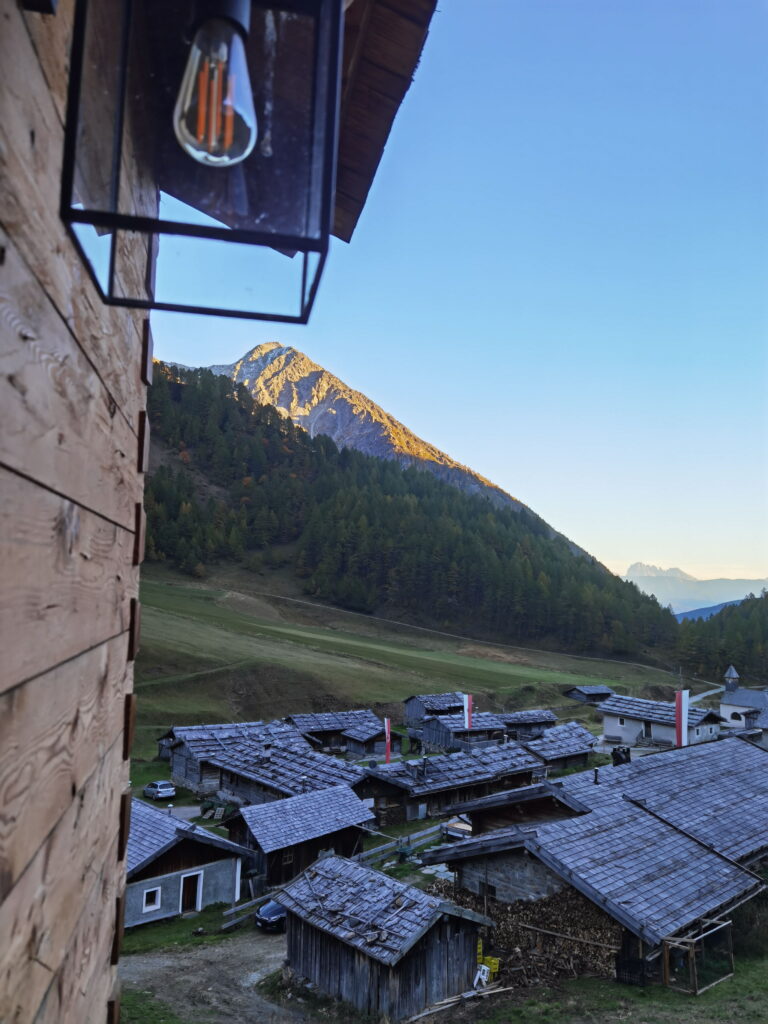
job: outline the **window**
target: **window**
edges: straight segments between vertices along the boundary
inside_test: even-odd
[[[495,885],[484,882],[479,882],[479,895],[491,898],[496,898],[496,889]]]
[[[742,716],[738,712],[734,712],[730,715],[731,720],[740,721]]]
[[[289,865],[293,863],[294,858],[292,849],[283,851],[282,860],[282,865]]]
[[[151,912],[160,908],[161,902],[161,889],[158,887],[146,890],[143,892],[143,913]]]
[[[623,717],[619,717],[619,724],[620,726],[624,726],[625,724],[625,720]]]
[[[695,730],[695,735],[698,737],[700,734],[700,728],[697,727]]]

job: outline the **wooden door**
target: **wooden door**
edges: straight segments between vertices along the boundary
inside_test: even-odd
[[[180,909],[181,913],[195,911],[200,909],[200,892],[202,881],[202,873],[200,872],[194,874],[183,876],[181,890],[181,904]]]

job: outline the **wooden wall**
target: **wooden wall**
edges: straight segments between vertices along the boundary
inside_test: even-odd
[[[133,664],[129,659],[129,635],[136,620],[139,549],[137,535],[144,479],[139,471],[139,424],[146,400],[142,351],[144,324],[139,315],[103,306],[60,221],[58,211],[65,102],[74,0],[61,0],[55,18],[22,12],[14,0],[0,0],[0,261],[0,787],[0,1020],[5,1024],[102,1024],[113,992],[124,866],[120,858],[126,823],[124,795],[128,780],[126,721],[130,721]]]

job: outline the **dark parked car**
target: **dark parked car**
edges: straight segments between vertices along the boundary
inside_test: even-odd
[[[143,788],[143,795],[148,798],[155,800],[171,798],[176,796],[176,791],[172,782],[165,780],[151,782]]]
[[[286,909],[274,900],[269,900],[258,908],[255,914],[255,921],[257,926],[268,931],[284,931],[286,926]]]

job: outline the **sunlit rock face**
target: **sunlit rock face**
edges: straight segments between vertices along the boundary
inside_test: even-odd
[[[458,463],[443,452],[416,436],[401,423],[361,393],[350,388],[335,376],[295,349],[272,342],[258,345],[234,364],[208,367],[215,373],[228,376],[247,387],[257,402],[272,405],[312,435],[323,434],[331,437],[339,447],[349,447],[370,455],[397,460],[402,465],[424,469],[466,492],[486,495],[497,504],[522,509],[522,503],[470,469]]]

